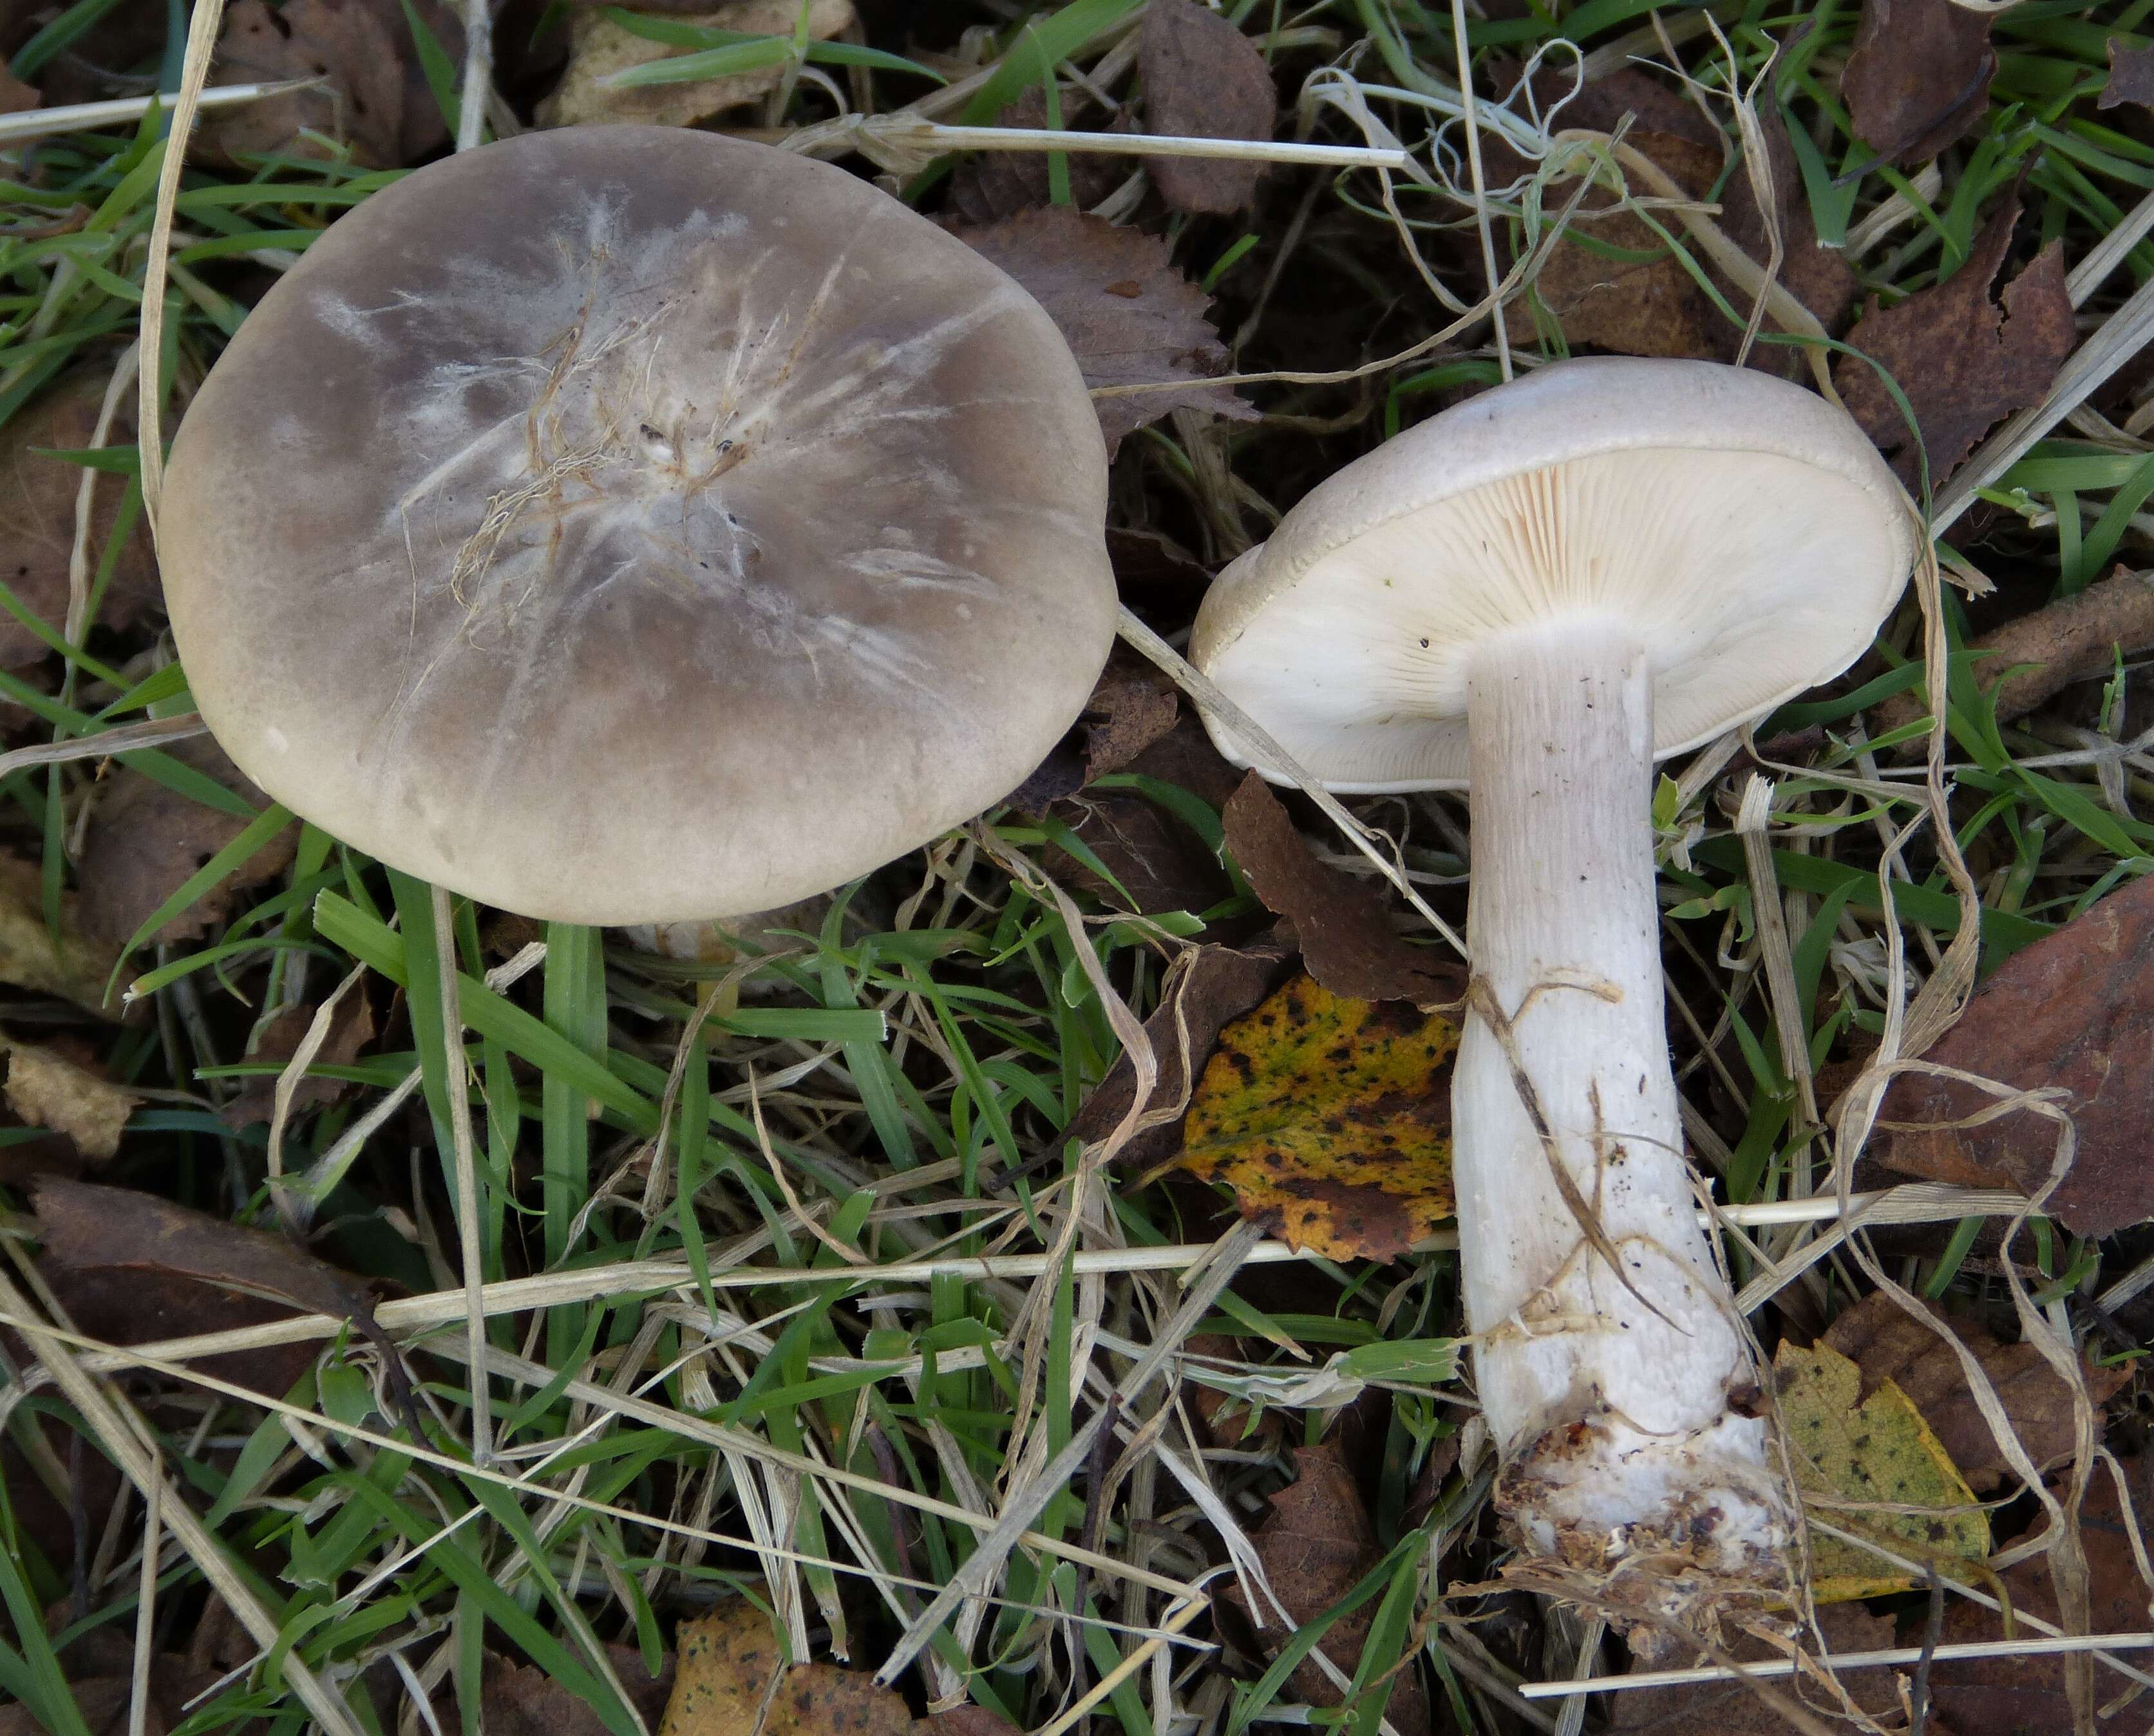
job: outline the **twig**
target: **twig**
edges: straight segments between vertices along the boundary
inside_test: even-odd
[[[0,116],[0,146],[25,142],[65,132],[95,130],[107,125],[138,124],[145,115],[165,106],[170,99],[161,93],[147,95],[27,110]],[[213,87],[200,91],[197,103],[202,110],[219,110],[237,107],[318,85],[322,79],[309,79]]]

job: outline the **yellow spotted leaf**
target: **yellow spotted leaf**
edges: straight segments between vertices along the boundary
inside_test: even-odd
[[[1914,1404],[1887,1379],[1858,1405],[1862,1376],[1857,1364],[1822,1342],[1805,1351],[1784,1342],[1775,1361],[1779,1401],[1800,1487],[1813,1517],[1847,1532],[1869,1536],[1894,1554],[1964,1579],[1964,1563],[1983,1561],[1990,1550],[1989,1527],[1971,1490]],[[1920,1582],[1866,1550],[1814,1530],[1810,1539],[1814,1596],[1819,1603],[1852,1601],[1909,1589]]]
[[[911,1736],[916,1723],[905,1700],[897,1692],[876,1685],[870,1675],[819,1662],[790,1666],[768,1616],[746,1598],[722,1602],[712,1614],[681,1626],[677,1636],[677,1671],[657,1736],[744,1736],[760,1728],[765,1736]]]
[[[1180,1162],[1199,1176],[1231,1186],[1246,1217],[1274,1216],[1285,1241],[1332,1258],[1396,1259],[1453,1213],[1447,1063],[1458,1041],[1456,1025],[1401,1002],[1369,1003],[1338,998],[1306,975],[1298,975],[1248,1015],[1228,1026],[1192,1095]]]

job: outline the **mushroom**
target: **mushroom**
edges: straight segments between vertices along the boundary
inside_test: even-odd
[[[855,878],[985,808],[1020,783],[1080,712],[1110,646],[1116,595],[1105,546],[1105,447],[1074,360],[1046,314],[1002,271],[867,182],[804,156],[689,130],[625,125],[529,135],[441,161],[373,195],[319,237],[242,325],[191,405],[172,451],[160,525],[170,617],[196,702],[230,757],[266,792],[334,835],[408,873],[525,915],[582,924],[662,923],[773,909]]]
[[[1911,508],[1888,467],[1844,413],[1791,383],[1714,363],[1616,358],[1564,361],[1468,401],[1400,436],[1312,490],[1268,539],[1222,571],[1199,613],[1191,660],[1305,769],[1335,793],[1471,788],[1474,819],[1467,942],[1474,973],[1452,1084],[1455,1182],[1466,1305],[1484,1417],[1502,1457],[1497,1499],[1530,1546],[1611,1580],[1635,1564],[1633,1595],[1686,1620],[1784,1580],[1792,1499],[1769,1445],[1746,1335],[1698,1217],[1665,1029],[1649,776],[1655,760],[1698,745],[1846,668],[1869,644],[1904,587],[1916,549]],[[1210,719],[1222,751],[1249,765],[1228,728]]]

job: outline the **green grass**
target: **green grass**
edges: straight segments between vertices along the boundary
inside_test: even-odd
[[[358,1088],[287,1131],[283,1162],[324,1253],[417,1292],[458,1294],[452,1119],[469,1116],[487,1284],[551,1274],[559,1286],[488,1323],[493,1461],[474,1468],[469,1451],[474,1380],[462,1328],[413,1330],[425,1439],[384,1407],[371,1354],[330,1340],[313,1370],[273,1409],[173,1372],[129,1388],[148,1409],[171,1483],[200,1510],[311,1670],[349,1685],[398,1657],[441,1693],[466,1730],[485,1651],[532,1663],[584,1701],[610,1730],[635,1728],[616,1691],[615,1642],[655,1660],[676,1621],[750,1589],[803,1615],[819,1654],[870,1667],[973,1553],[1027,1449],[1050,1458],[1156,1340],[1179,1300],[1173,1275],[983,1276],[977,1258],[1051,1248],[1084,1177],[1064,1136],[1120,1048],[1081,949],[1141,1016],[1188,942],[1247,932],[1248,896],[1204,910],[1118,921],[1112,894],[1078,891],[1076,930],[998,863],[998,853],[1072,883],[1066,828],[997,816],[894,866],[794,932],[762,962],[683,963],[635,952],[615,937],[555,926],[542,965],[486,982],[531,937],[458,901],[437,927],[428,890],[303,827],[294,865],[253,890],[222,932],[184,948],[151,939],[292,821],[256,811],[166,753],[130,751],[120,763],[249,822],[144,926],[118,977],[151,1003],[146,1021],[75,1024],[122,1078],[173,1093],[139,1111],[108,1179],[273,1227],[264,1134],[231,1131],[211,1111],[266,1065],[247,1058],[257,1022],[280,1006],[317,1002],[355,966],[385,1013],[401,993],[382,1039],[353,1064],[322,1070]],[[1507,1728],[1507,1685],[1546,1666],[1522,1634],[1482,1636],[1436,1592],[1486,1575],[1503,1551],[1487,1520],[1488,1466],[1451,1472],[1415,1506],[1423,1469],[1470,1412],[1443,1354],[1458,1329],[1452,1257],[1347,1269],[1320,1261],[1268,1272],[1228,1292],[1161,1439],[1202,1467],[1215,1510],[1253,1524],[1291,1473],[1290,1448],[1335,1428],[1335,1414],[1282,1401],[1278,1383],[1338,1352],[1398,1390],[1356,1413],[1380,1552],[1332,1613],[1273,1659],[1226,1660],[1201,1621],[1168,1649],[1171,1699],[1214,1709],[1235,1732],[1293,1703],[1293,1668],[1352,1607],[1374,1613],[1350,1675],[1367,1687],[1404,1662],[1464,1728]],[[1671,964],[1692,1034],[1677,1047],[1694,1100],[1725,1147],[1725,1191],[1736,1202],[1784,1196],[1821,1162],[1789,1056],[1822,1066],[1884,1026],[1884,904],[1926,975],[1967,918],[1935,843],[1919,838],[1894,864],[1881,833],[1924,811],[1926,794],[1889,761],[1874,778],[1850,731],[1861,708],[1914,685],[1921,641],[1913,604],[1835,692],[1787,707],[1759,735],[1821,727],[1826,745],[1778,784],[1768,886],[1754,880],[1730,815],[1709,789],[1661,814]],[[1710,90],[1748,85],[1802,26],[1768,89],[1788,112],[1818,228],[1853,232],[1887,197],[1912,209],[1856,263],[1867,294],[1894,301],[1963,261],[1995,199],[2021,181],[2030,226],[2080,258],[2154,186],[2154,150],[2095,107],[2111,35],[2145,42],[2154,2],[2087,7],[2030,0],[1996,19],[2000,69],[1988,115],[1926,197],[1898,171],[1871,166],[1836,94],[1857,10],[1735,1],[1712,8],[1738,64],[1686,38],[1688,69]],[[1186,1588],[1221,1558],[1215,1522],[1156,1459],[1083,1468],[1048,1498],[976,1629],[936,1635],[937,1688],[1037,1728],[1154,1633]],[[1978,891],[1984,969],[2154,865],[2143,752],[2112,775],[2045,722],[1999,725],[1958,649],[1973,625],[1948,587],[1939,625],[1950,648],[1948,819]],[[1435,306],[1369,186],[1274,170],[1252,212],[1168,225],[1177,258],[1239,336],[1238,366],[1311,375],[1408,350],[1448,317]],[[140,317],[144,244],[164,145],[156,120],[38,146],[33,172],[0,160],[0,424],[71,367],[107,367]],[[1114,522],[1161,533],[1213,565],[1323,476],[1456,396],[1497,366],[1482,349],[1255,391],[1271,420],[1196,431],[1161,423],[1125,444]],[[394,175],[294,156],[235,170],[190,166],[178,202],[165,355],[168,431],[242,312],[236,296]],[[100,1452],[94,1431],[48,1389],[8,1412],[12,1460],[0,1508],[0,1687],[49,1728],[83,1726],[69,1688],[68,1645],[93,1628],[131,1632],[140,1560],[108,1550],[79,1585],[20,1517],[51,1495],[36,1467]],[[2154,457],[2062,430],[1989,485],[2007,510],[1978,557],[2019,607],[2080,590],[2116,559],[2143,560]],[[1456,89],[1449,10],[1413,0],[1240,1],[1225,9],[1268,49],[1284,89],[1370,43],[1359,76],[1422,95]],[[0,676],[22,741],[87,738],[188,706],[182,675],[156,651],[45,635],[68,685]],[[919,10],[1000,27],[995,71],[947,119],[988,123],[1051,62],[1096,67],[1136,11],[1136,0],[1020,8],[949,0]],[[70,825],[95,789],[95,761],[0,778],[7,841],[44,865],[49,911],[70,881]],[[1640,0],[1532,5],[1469,30],[1484,102],[1493,62],[1564,38],[1600,50],[1647,22]],[[1077,1246],[1202,1242],[1220,1233],[1183,1188],[1088,1182]],[[771,52],[861,79],[886,107],[930,89],[924,49],[687,43],[743,63]],[[1447,799],[1368,804],[1411,869],[1455,882],[1462,809]],[[1401,190],[1407,232],[1464,291],[1474,253],[1455,201]],[[237,1673],[194,1709],[188,1733],[261,1713],[297,1728],[273,1658]],[[2038,1264],[2065,1305],[2130,1269],[2128,1251],[2038,1238]],[[1930,1294],[1976,1306],[2003,1294],[1968,1262],[1973,1234],[1940,1234],[1908,1275]],[[209,1595],[184,1552],[166,1554],[157,1582],[159,1634],[181,1649]],[[1100,792],[1150,802],[1215,849],[1218,815],[1177,787],[1127,776]],[[79,0],[17,54],[18,74],[52,64],[110,7]],[[1791,1007],[1767,986],[1756,899],[1781,901],[1794,977]],[[1116,1687],[1100,1722],[1154,1728],[1149,1667]],[[1522,234],[1561,202],[1545,187],[1495,202],[1499,228]],[[415,1105],[351,1147],[345,1136],[384,1094],[420,1075]],[[1234,1394],[1240,1411],[1194,1439],[1182,1420],[1205,1387]],[[2154,273],[2143,242],[2090,306],[2099,313]],[[1372,99],[1410,146],[1439,117],[1408,102]],[[140,508],[132,456],[77,456]],[[460,972],[461,1037],[451,1032],[438,962]],[[1828,1264],[1812,1302],[1845,1294],[1853,1268]],[[357,1728],[386,1728],[358,1686],[346,1696]],[[877,1265],[939,1262],[926,1277],[879,1280]],[[1379,1698],[1362,1693],[1347,1718],[1373,1730]],[[804,82],[788,119],[824,118]]]

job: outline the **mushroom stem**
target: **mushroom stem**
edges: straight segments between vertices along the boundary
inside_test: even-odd
[[[1729,1292],[1700,1228],[1667,1043],[1648,792],[1653,736],[1647,654],[1626,621],[1609,615],[1521,628],[1483,643],[1467,672],[1473,855],[1469,927],[1475,988],[1454,1071],[1455,1174],[1466,1300],[1484,1414],[1503,1462],[1498,1499],[1538,1548],[1596,1572],[1653,1559],[1651,1600],[1672,1611],[1702,1595],[1778,1584],[1790,1533],[1789,1500],[1753,1405],[1758,1380]]]

